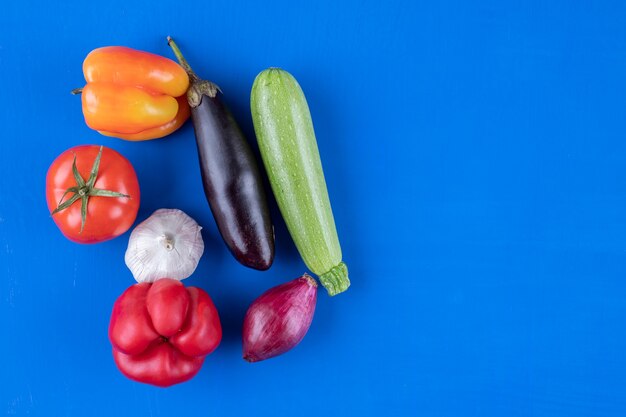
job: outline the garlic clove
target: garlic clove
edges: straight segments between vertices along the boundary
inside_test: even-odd
[[[161,278],[169,278],[180,280],[187,278],[194,272],[204,251],[204,245],[201,234],[201,228],[196,221],[179,209],[159,209],[133,229],[125,255],[125,261],[137,282],[152,282]]]

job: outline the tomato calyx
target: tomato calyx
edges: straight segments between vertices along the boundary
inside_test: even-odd
[[[81,199],[81,224],[80,233],[82,233],[86,222],[88,202],[90,197],[106,197],[129,198],[131,196],[115,191],[95,188],[94,185],[96,181],[103,150],[103,146],[100,146],[99,152],[95,159],[91,169],[89,178],[85,181],[78,171],[76,164],[76,155],[74,155],[72,166],[73,175],[77,185],[66,189],[54,211],[52,211],[51,216],[69,207],[77,201]],[[70,198],[65,201],[65,197],[69,194],[72,194]]]

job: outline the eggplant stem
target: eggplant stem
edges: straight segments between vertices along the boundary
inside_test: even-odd
[[[217,93],[222,91],[217,85],[209,81],[200,79],[191,68],[172,37],[168,36],[167,38],[168,44],[172,49],[179,62],[190,78],[190,86],[187,93],[188,102],[192,109],[200,105],[203,96],[205,95],[211,98],[216,97]]]
[[[187,61],[182,54],[179,48],[174,40],[171,36],[167,36],[168,45],[170,46],[180,64],[187,73],[193,82],[199,80],[198,76],[195,73],[190,66]]]

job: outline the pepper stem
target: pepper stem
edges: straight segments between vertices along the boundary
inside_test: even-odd
[[[200,79],[198,77],[195,73],[190,66],[187,61],[182,54],[179,48],[172,37],[167,36],[168,45],[170,46],[180,64],[187,73],[193,82]]]
[[[329,295],[333,296],[342,292],[346,291],[350,285],[350,281],[348,277],[348,270],[346,264],[341,262],[335,266],[329,271],[319,276],[320,280],[322,284],[326,289]]]
[[[73,95],[78,95],[82,93],[83,89],[84,88],[76,88],[72,90],[69,92]]]

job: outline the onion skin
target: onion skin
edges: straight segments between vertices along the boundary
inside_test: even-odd
[[[306,334],[310,326],[314,315],[317,297],[317,283],[308,273],[298,278],[270,289],[257,298],[250,306],[244,319],[243,330],[243,358],[249,362],[257,362],[280,355],[290,350],[300,343]]]

